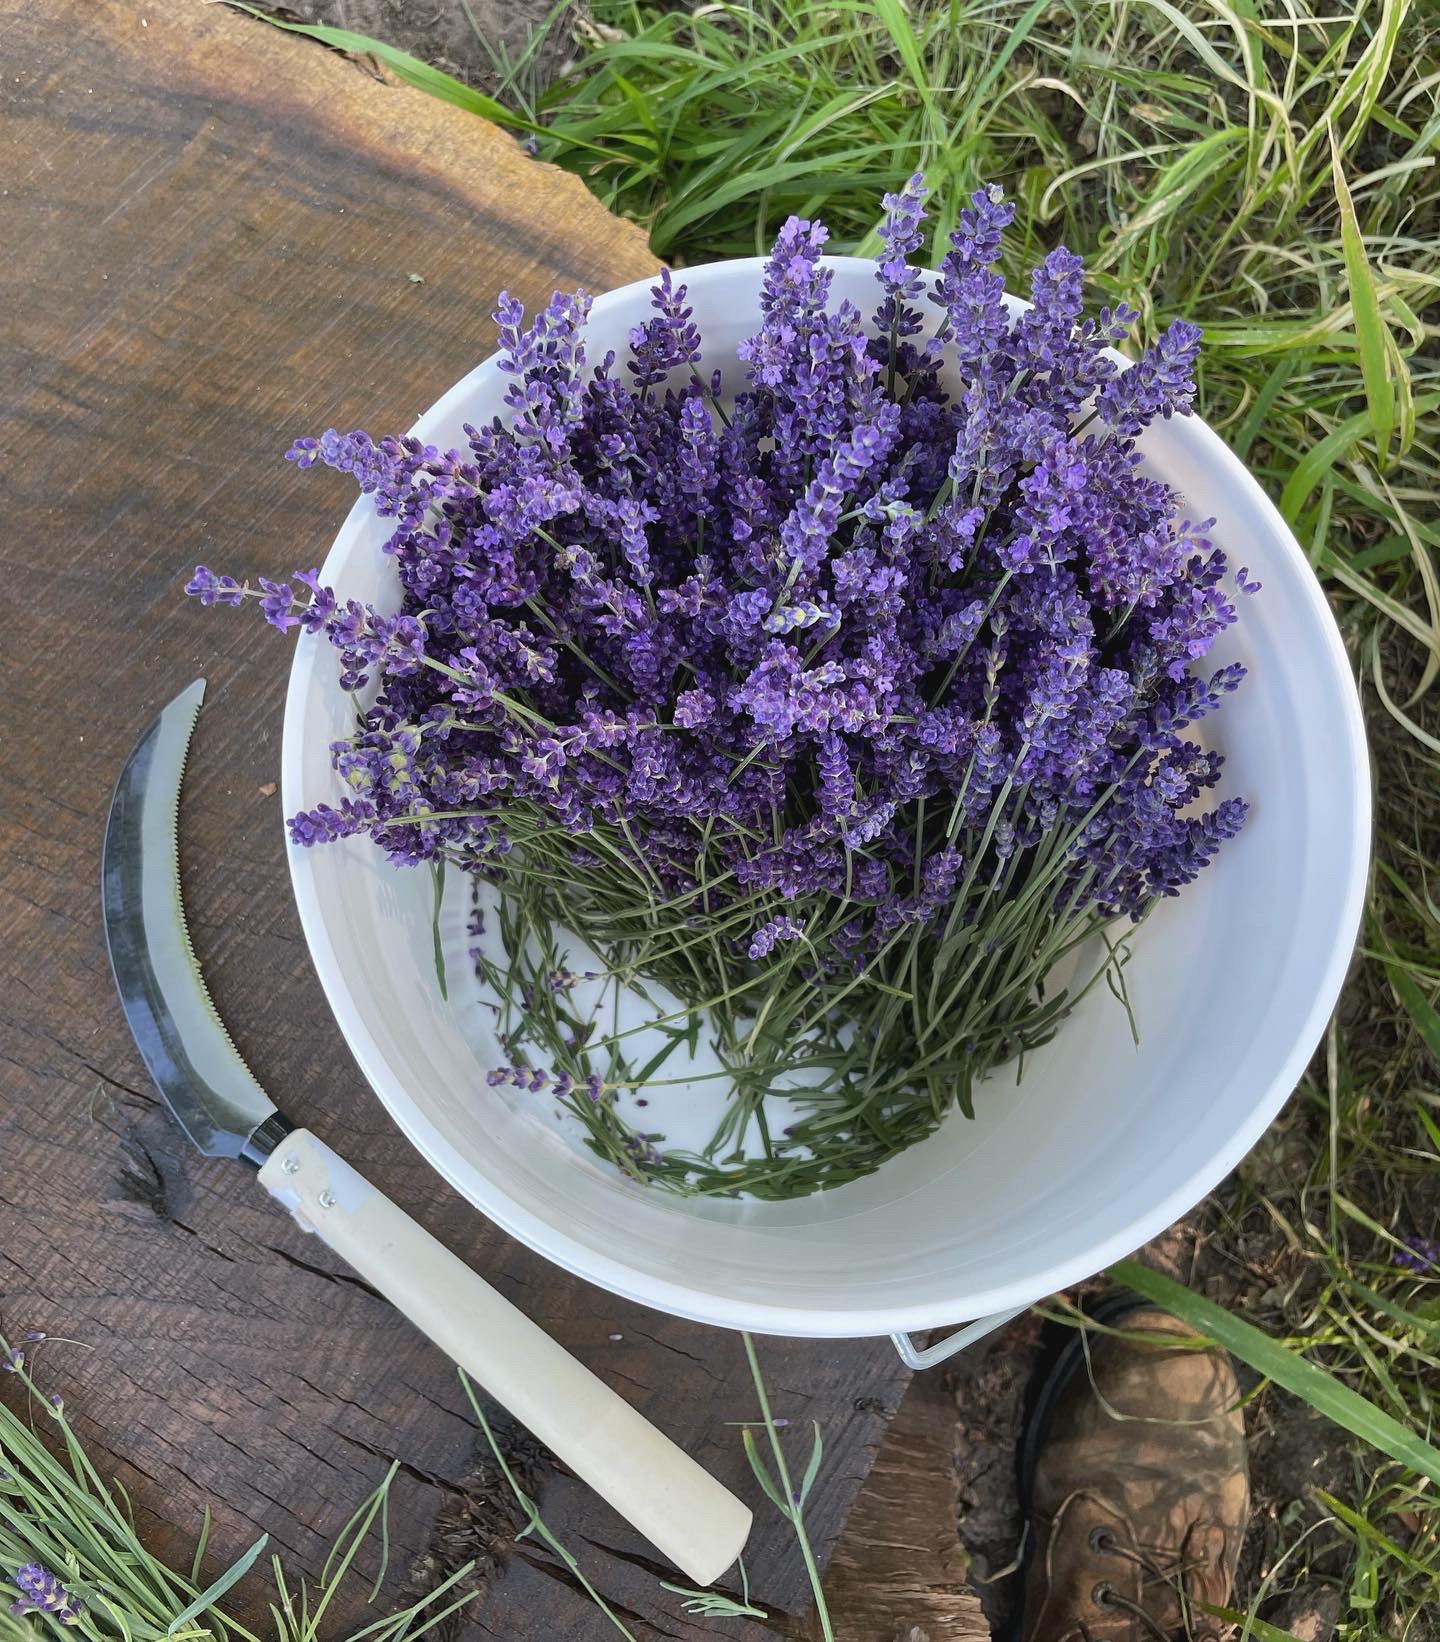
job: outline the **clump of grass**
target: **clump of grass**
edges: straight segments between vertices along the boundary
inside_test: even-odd
[[[29,1608],[46,1630],[70,1630],[94,1642],[262,1642],[260,1636],[220,1605],[227,1594],[260,1563],[268,1541],[264,1535],[222,1573],[202,1582],[211,1524],[207,1509],[189,1570],[174,1570],[147,1551],[136,1530],[129,1500],[118,1483],[106,1483],[81,1444],[59,1396],[46,1396],[32,1377],[27,1360],[40,1336],[13,1348],[0,1337],[0,1383],[23,1388],[34,1423],[0,1400],[0,1642],[35,1642],[37,1620],[13,1611],[12,1602]],[[356,1573],[357,1557],[374,1533],[381,1545],[369,1600],[376,1600],[388,1568],[388,1494],[399,1467],[396,1463],[340,1531],[317,1588],[289,1578],[278,1556],[269,1559],[275,1590],[266,1642],[328,1642],[338,1634],[329,1617],[335,1597]],[[455,1571],[424,1598],[348,1634],[345,1642],[406,1642],[424,1635],[473,1600],[464,1584],[474,1563]]]

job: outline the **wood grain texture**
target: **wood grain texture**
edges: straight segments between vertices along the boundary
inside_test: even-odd
[[[835,1549],[825,1584],[835,1616],[836,1642],[988,1642],[991,1632],[977,1595],[966,1583],[967,1559],[959,1538],[959,1486],[955,1456],[961,1426],[956,1403],[942,1375],[922,1373],[913,1380],[890,1427]]]
[[[517,1247],[449,1193],[397,1134],[351,1064],[310,968],[285,877],[276,779],[287,648],[250,615],[199,610],[179,590],[195,561],[253,575],[318,563],[351,498],[338,475],[298,473],[279,458],[292,436],[333,425],[400,429],[493,347],[492,298],[504,286],[532,305],[560,284],[605,289],[654,269],[641,234],[609,217],[575,180],[528,160],[509,138],[457,110],[377,81],[335,55],[198,0],[0,0],[0,451],[5,480],[0,920],[0,1320],[11,1333],[38,1327],[85,1343],[40,1347],[37,1366],[131,1495],[157,1550],[187,1557],[205,1500],[219,1508],[211,1572],[263,1530],[298,1569],[318,1574],[329,1539],[395,1456],[404,1464],[391,1525],[398,1562],[418,1580],[479,1552],[490,1567],[468,1628],[503,1639],[612,1634],[541,1548],[509,1546],[513,1520],[480,1451],[450,1364],[262,1198],[241,1170],[193,1157],[156,1102],[118,1012],[98,925],[98,845],[112,781],[134,737],[164,701],[201,671],[212,684],[191,760],[182,820],[184,877],[195,941],[221,1011],[264,1083],[411,1212],[760,1509],[731,1426],[755,1413],[738,1340],[611,1299]],[[511,1432],[548,1518],[642,1635],[767,1637],[805,1607],[804,1575],[786,1534],[769,1524],[754,1537],[751,1578],[778,1616],[771,1627],[680,1619],[636,1536]],[[801,1430],[818,1418],[831,1455],[813,1503],[815,1537],[828,1552],[905,1382],[888,1343],[767,1342],[762,1351],[777,1408]]]

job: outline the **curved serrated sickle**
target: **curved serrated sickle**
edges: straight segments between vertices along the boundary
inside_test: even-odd
[[[252,1135],[277,1111],[235,1048],[215,1010],[192,949],[180,891],[177,823],[179,798],[188,749],[206,685],[202,677],[166,706],[138,741],[118,779],[107,820],[102,863],[102,911],[111,965],[126,1017],[141,1054],[162,1096],[192,1142],[207,1156],[247,1156]]]

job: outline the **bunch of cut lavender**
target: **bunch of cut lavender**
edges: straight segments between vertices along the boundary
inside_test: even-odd
[[[495,881],[521,942],[492,976],[519,1003],[504,1080],[570,1103],[598,1148],[630,1173],[678,1190],[792,1196],[859,1176],[924,1135],[956,1104],[969,1113],[974,1080],[1050,1037],[1087,980],[1047,994],[1045,976],[1116,918],[1135,920],[1191,882],[1245,817],[1238,797],[1202,809],[1223,762],[1186,733],[1240,683],[1242,668],[1192,671],[1236,614],[1228,586],[1250,592],[1167,486],[1142,472],[1135,438],[1154,418],[1190,413],[1199,331],[1179,321],[1128,370],[1106,356],[1137,317],[1124,306],[1083,314],[1081,261],[1058,248],[1031,275],[1032,306],[1011,324],[995,262],[1012,209],[993,186],[975,192],[934,278],[916,272],[925,190],[919,175],[887,206],[874,315],[831,301],[822,225],[790,219],[766,266],[756,331],[739,349],[740,388],[705,368],[685,289],[663,273],[625,362],[586,359],[586,296],[557,296],[532,322],[504,295],[498,311],[508,410],[453,451],[357,433],[296,441],[289,458],[350,471],[386,519],[404,600],[396,616],[340,599],[311,572],[254,590],[269,621],[329,638],[348,688],[376,687],[357,734],[333,748],[347,797],[289,822],[303,845],[364,832],[397,863],[452,863]],[[543,984],[557,949],[522,974],[525,940],[561,927],[576,933],[620,981],[657,980],[682,1002],[671,1037],[706,1024],[734,1091],[711,1145],[680,1154],[621,1114],[621,1091],[648,1081],[626,1059],[625,1033],[566,1013],[567,985]],[[251,589],[201,567],[188,588],[206,603],[240,603]],[[775,1133],[766,1104],[783,1091],[797,1120]]]

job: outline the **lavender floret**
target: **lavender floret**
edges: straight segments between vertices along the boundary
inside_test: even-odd
[[[84,1613],[84,1604],[69,1592],[56,1575],[36,1562],[20,1566],[14,1576],[14,1582],[23,1595],[10,1606],[10,1612],[18,1618],[33,1612],[46,1614],[66,1626],[78,1624]]]
[[[1402,1247],[1395,1250],[1393,1254],[1394,1265],[1422,1274],[1440,1271],[1440,1238],[1428,1238],[1418,1235],[1408,1235],[1401,1239]]]

